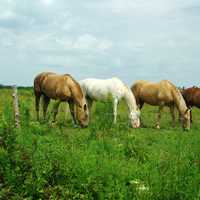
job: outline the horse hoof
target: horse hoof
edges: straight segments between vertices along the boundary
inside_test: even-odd
[[[52,121],[51,124],[52,126],[56,125],[56,121]]]

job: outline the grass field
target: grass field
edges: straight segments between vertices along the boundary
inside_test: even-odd
[[[175,128],[171,128],[171,119],[167,108],[162,116],[161,125],[161,130],[154,129],[155,119],[156,107],[145,106],[142,112],[142,118],[147,128],[131,129],[128,124],[127,111],[125,104],[121,103],[119,109],[118,124],[112,125],[112,107],[110,103],[98,103],[93,107],[92,118],[91,122],[88,128],[82,129],[73,127],[72,121],[67,106],[63,104],[59,111],[56,124],[51,123],[52,116],[51,114],[52,102],[48,112],[48,122],[41,121],[40,123],[36,121],[34,106],[34,98],[32,89],[22,89],[18,90],[20,104],[21,122],[21,129],[17,130],[13,127],[12,91],[8,89],[0,89],[0,199],[112,199],[138,199],[155,200],[159,199],[166,200],[181,199],[196,200],[200,199],[200,110],[194,108],[193,115],[194,124],[189,132],[183,132],[178,122]]]

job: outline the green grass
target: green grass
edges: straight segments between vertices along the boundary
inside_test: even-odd
[[[48,112],[48,122],[37,122],[34,109],[34,98],[32,90],[21,89],[18,91],[20,102],[21,124],[21,129],[17,130],[13,127],[12,91],[8,89],[0,89],[0,96],[0,199],[119,199],[164,199],[162,200],[181,199],[195,200],[200,199],[200,136],[199,132],[200,128],[200,110],[194,108],[194,123],[190,132],[183,132],[178,122],[175,128],[171,128],[171,120],[168,110],[164,111],[161,122],[161,130],[154,129],[155,119],[156,107],[145,106],[142,112],[142,118],[147,128],[131,129],[128,124],[127,109],[124,103],[120,104],[119,110],[118,123],[115,125],[112,124],[112,108],[110,104],[98,103],[94,106],[90,125],[87,129],[74,128],[72,122],[67,105],[63,104],[60,108],[56,124],[51,123],[52,116],[51,111],[53,101]]]

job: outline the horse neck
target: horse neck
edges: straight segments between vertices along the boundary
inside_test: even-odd
[[[75,103],[78,103],[80,106],[83,98],[83,93],[81,88],[77,82],[72,79],[70,79],[69,81],[68,79],[68,84],[66,85],[68,85],[70,90],[72,94],[73,99],[74,97]]]
[[[137,109],[136,101],[134,96],[132,92],[129,88],[125,87],[124,94],[124,98],[128,107],[129,111],[130,112],[138,110]]]
[[[179,91],[175,88],[173,91],[175,103],[177,108],[181,114],[184,114],[187,109],[187,107],[183,97],[180,91]]]

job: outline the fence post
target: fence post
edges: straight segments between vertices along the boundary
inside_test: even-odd
[[[15,126],[17,128],[21,127],[20,126],[20,117],[19,108],[19,104],[17,92],[17,87],[15,84],[13,87],[13,95],[12,93],[13,99],[14,114]]]

